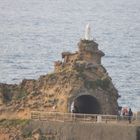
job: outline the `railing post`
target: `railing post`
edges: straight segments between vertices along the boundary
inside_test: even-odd
[[[73,115],[71,112],[71,116],[70,121],[72,121],[72,116],[73,118],[72,114]]]
[[[74,122],[75,120],[75,112],[74,114]]]
[[[138,116],[136,112],[136,123],[138,120]]]
[[[82,117],[85,123],[86,118],[85,120],[85,115],[84,113]]]
[[[97,121],[99,124],[102,120],[102,117],[103,116],[99,115],[97,117]]]
[[[116,117],[116,122],[118,122],[118,114]]]

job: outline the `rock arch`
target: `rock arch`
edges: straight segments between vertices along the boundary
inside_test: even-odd
[[[84,94],[79,96],[78,96],[73,99],[70,106],[71,106],[70,111],[70,112],[77,113],[92,114],[97,114],[101,113],[101,110],[100,105],[98,101],[95,97],[91,95]]]

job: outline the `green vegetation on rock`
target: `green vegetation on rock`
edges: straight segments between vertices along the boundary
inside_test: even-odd
[[[5,102],[11,101],[12,99],[12,93],[10,88],[6,87],[5,86],[2,90],[3,96],[4,97],[3,100]]]
[[[20,127],[24,126],[29,123],[30,120],[23,119],[25,120],[17,119],[9,120],[5,119],[1,119],[3,120],[0,120],[0,127],[7,127],[11,126],[15,127],[18,126],[22,126]]]
[[[27,96],[27,92],[24,90],[20,90],[22,91],[18,91],[20,92],[16,95],[16,99],[21,99]]]
[[[86,88],[90,88],[95,89],[99,87],[103,89],[104,90],[108,89],[110,81],[109,82],[109,78],[108,80],[107,78],[102,80],[100,79],[95,80],[97,81],[86,80],[85,83],[84,83]]]

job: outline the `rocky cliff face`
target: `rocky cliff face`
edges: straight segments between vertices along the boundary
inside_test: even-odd
[[[91,113],[112,114],[117,114],[118,105],[117,100],[119,96],[117,91],[113,84],[111,79],[108,74],[106,70],[101,63],[101,57],[104,56],[104,53],[98,49],[98,44],[92,40],[81,40],[78,44],[79,49],[76,53],[64,52],[62,54],[62,61],[55,62],[54,66],[55,68],[53,73],[41,76],[38,80],[24,80],[18,85],[0,84],[0,108],[1,114],[7,113],[11,112],[11,115],[16,112],[20,116],[27,117],[29,112],[33,110],[51,111],[70,112],[73,104],[73,106],[78,108],[77,113]],[[85,98],[81,100],[81,96],[93,98],[92,103],[89,104],[90,101],[86,100]],[[84,103],[89,105],[89,112],[85,112]]]

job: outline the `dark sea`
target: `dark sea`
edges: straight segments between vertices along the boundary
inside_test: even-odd
[[[20,83],[24,78],[29,79],[36,79],[41,75],[49,73],[53,71],[53,62],[57,60],[61,60],[61,51],[69,51],[73,52],[77,50],[77,44],[80,38],[83,38],[84,33],[85,24],[90,23],[92,30],[92,34],[94,38],[99,44],[99,48],[106,54],[102,60],[102,63],[106,68],[121,96],[122,96],[119,100],[119,104],[125,107],[125,106],[132,107],[132,109],[136,111],[140,110],[140,0],[0,0],[0,82],[9,83]]]

